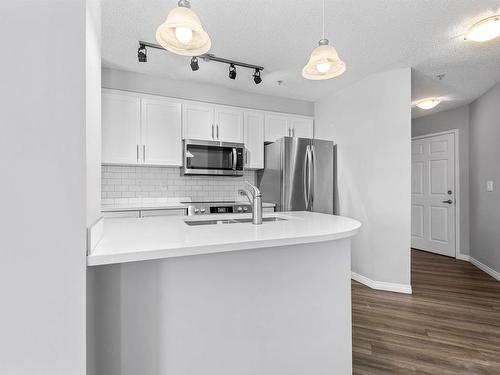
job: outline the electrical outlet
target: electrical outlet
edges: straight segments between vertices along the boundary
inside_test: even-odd
[[[494,190],[494,182],[492,181],[487,181],[487,192],[493,192]]]

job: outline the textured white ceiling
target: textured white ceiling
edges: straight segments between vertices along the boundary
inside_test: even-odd
[[[200,70],[194,73],[190,70],[188,58],[157,50],[148,49],[148,63],[138,63],[136,52],[139,40],[155,42],[155,29],[165,18],[169,10],[176,6],[176,0],[103,0],[103,66],[184,80],[193,80],[256,93],[313,101],[376,72],[402,66],[413,67],[413,100],[428,96],[441,96],[446,100],[432,111],[413,110],[414,117],[455,107],[472,101],[500,80],[500,40],[482,44],[464,41],[462,35],[469,25],[479,19],[500,12],[500,0],[326,0],[326,36],[335,47],[347,65],[347,72],[340,77],[325,81],[309,81],[302,78],[301,70],[321,36],[321,0],[191,0],[192,8],[200,17],[212,40],[211,54],[264,66],[263,83],[257,86],[252,82],[252,71],[240,68],[235,81],[227,79],[227,67],[221,64],[200,62]],[[435,76],[442,73],[447,74],[441,82]],[[278,85],[277,80],[283,80],[285,85]]]

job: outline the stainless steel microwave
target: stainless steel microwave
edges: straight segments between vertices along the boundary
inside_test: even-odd
[[[209,175],[232,176],[243,176],[243,166],[244,144],[240,143],[231,143],[215,141],[193,140],[184,140],[183,160],[184,158],[183,171],[183,175]]]

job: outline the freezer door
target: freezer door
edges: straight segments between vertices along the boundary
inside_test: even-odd
[[[312,173],[312,184],[310,202],[310,209],[315,212],[333,214],[334,212],[334,204],[336,165],[336,152],[334,143],[330,141],[320,140],[312,140],[312,161],[313,168]]]
[[[306,138],[283,137],[283,154],[283,211],[304,211],[308,209],[308,201],[309,199],[307,187],[309,182],[307,178],[308,174],[307,165],[308,167],[308,155],[310,154],[311,140]]]

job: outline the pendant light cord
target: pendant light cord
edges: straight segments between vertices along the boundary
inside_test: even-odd
[[[322,0],[322,39],[325,39],[325,0]]]

